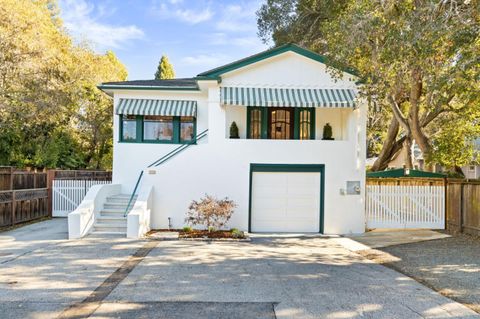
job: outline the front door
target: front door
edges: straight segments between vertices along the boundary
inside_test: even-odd
[[[268,139],[293,139],[294,133],[294,108],[268,108]]]

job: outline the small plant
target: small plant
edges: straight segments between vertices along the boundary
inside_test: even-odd
[[[209,226],[208,228],[208,232],[215,232],[216,230],[216,228],[212,226]]]
[[[234,238],[243,238],[245,237],[244,232],[239,230],[235,228],[234,227],[231,231],[233,239]]]
[[[188,233],[193,231],[192,227],[188,226],[184,226],[182,230],[184,230],[182,231]]]
[[[328,123],[327,122],[323,129],[323,140],[334,140],[333,135],[333,133],[331,125]]]
[[[239,129],[235,121],[233,121],[230,127],[230,138],[233,139],[238,139],[239,137]]]
[[[226,198],[220,200],[210,195],[206,195],[198,201],[194,200],[190,205],[185,220],[186,224],[193,226],[198,225],[202,225],[211,232],[212,227],[214,230],[223,228],[232,216],[234,209],[237,205],[233,201]]]

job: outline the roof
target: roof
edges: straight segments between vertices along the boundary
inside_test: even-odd
[[[287,52],[294,52],[301,55],[311,59],[328,65],[326,57],[292,43],[282,45],[259,53],[236,61],[201,73],[197,76],[202,77],[217,77],[223,74],[246,66],[281,54]],[[356,76],[356,72],[350,68],[341,70],[352,75]]]
[[[111,82],[107,82],[103,83],[98,87],[101,89],[136,89],[149,90],[147,89],[156,90],[166,89],[173,90],[198,90],[198,87],[196,78],[178,78],[180,79],[157,80],[135,80],[131,81]]]
[[[436,173],[424,171],[409,169],[405,169],[401,168],[399,169],[392,169],[383,171],[375,172],[367,172],[366,177],[369,178],[389,178],[410,177],[433,178],[443,178],[447,176],[440,173]]]
[[[172,90],[199,91],[198,82],[202,80],[212,80],[221,81],[220,76],[225,73],[281,54],[287,52],[294,52],[308,58],[328,65],[326,57],[306,49],[295,44],[290,43],[268,50],[259,53],[237,61],[216,68],[202,73],[193,78],[184,78],[164,80],[141,80],[114,82],[105,82],[98,86],[98,88],[105,91],[118,89],[139,90]],[[355,71],[350,68],[341,70],[349,74],[356,75]]]

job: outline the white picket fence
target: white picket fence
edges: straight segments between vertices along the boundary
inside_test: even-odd
[[[376,228],[418,228],[441,229],[445,229],[445,186],[440,185],[367,185],[366,204],[366,212],[367,228],[371,229]]]
[[[55,217],[64,217],[77,208],[92,185],[106,184],[110,184],[112,181],[90,180],[53,180],[52,197],[52,215]]]

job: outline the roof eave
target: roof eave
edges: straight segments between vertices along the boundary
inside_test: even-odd
[[[200,91],[199,87],[198,86],[192,87],[185,87],[163,86],[145,86],[125,85],[100,85],[96,87],[105,92],[107,92],[107,90],[113,91],[114,90],[151,90],[172,91]]]

